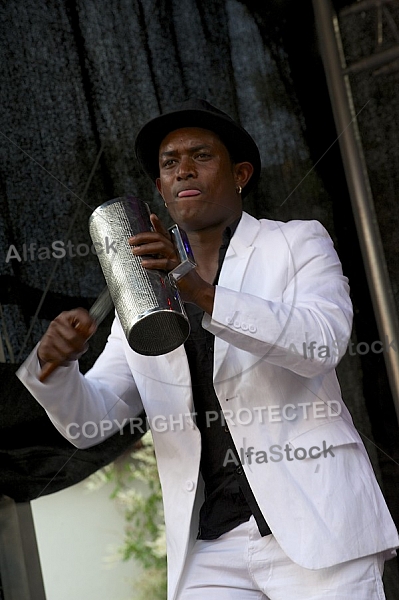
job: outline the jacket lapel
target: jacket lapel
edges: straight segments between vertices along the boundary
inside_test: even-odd
[[[249,260],[253,250],[252,244],[260,229],[259,221],[243,211],[240,222],[230,242],[222,267],[218,285],[227,287],[235,291],[240,291]],[[181,346],[172,352],[158,358],[158,361],[164,361],[168,365],[166,369],[168,382],[172,383],[177,386],[179,401],[184,403],[184,408],[188,411],[192,410],[192,402],[191,387],[190,373],[184,346]],[[214,351],[214,381],[225,358],[228,348],[228,344],[216,336]],[[174,402],[178,403],[176,398]]]
[[[240,222],[230,242],[221,271],[218,284],[222,287],[226,287],[234,291],[241,291],[243,280],[247,269],[249,260],[254,248],[252,244],[258,233],[260,228],[260,224],[258,220],[254,218],[247,213],[243,212]],[[215,340],[214,357],[214,381],[216,380],[219,370],[225,359],[229,345],[220,338],[216,336]]]

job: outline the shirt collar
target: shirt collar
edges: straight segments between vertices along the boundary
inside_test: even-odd
[[[235,221],[226,227],[223,233],[222,237],[222,241],[221,248],[225,248],[229,245],[230,241],[234,234],[241,219],[242,215],[242,213]]]

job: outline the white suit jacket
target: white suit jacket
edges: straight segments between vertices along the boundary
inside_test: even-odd
[[[256,219],[244,213],[229,246],[216,289],[213,315],[204,315],[203,326],[215,335],[214,356],[214,387],[237,449],[242,458],[243,468],[260,508],[278,543],[291,559],[306,568],[318,569],[399,546],[398,535],[376,480],[365,449],[342,399],[334,368],[345,351],[351,329],[352,311],[347,282],[329,236],[318,222],[293,221],[286,223]],[[101,433],[88,438],[78,434],[85,422],[106,420],[114,424],[105,434],[110,436],[124,420],[137,416],[143,404],[151,424],[163,493],[167,538],[169,600],[175,597],[187,554],[197,534],[198,511],[202,501],[202,489],[199,471],[201,440],[194,418],[189,369],[184,346],[160,357],[141,356],[130,349],[116,318],[105,350],[85,378],[80,374],[76,363],[56,370],[43,385],[37,381],[39,368],[35,351],[20,369],[19,377],[47,411],[55,426],[76,445],[85,448],[102,441]]]

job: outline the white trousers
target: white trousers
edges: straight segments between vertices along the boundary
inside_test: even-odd
[[[272,535],[261,537],[255,521],[252,516],[250,520],[215,540],[209,541],[197,540],[193,549],[187,560],[185,571],[180,585],[177,600],[346,600],[385,600],[382,578],[384,563],[383,553],[350,561],[328,568],[317,570],[306,569],[291,561],[282,550]]]

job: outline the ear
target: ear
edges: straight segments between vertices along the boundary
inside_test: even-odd
[[[156,181],[156,186],[158,191],[163,198],[162,190],[162,187],[160,178],[157,178]]]
[[[244,188],[247,184],[252,176],[254,171],[254,168],[252,164],[248,162],[242,162],[234,164],[234,174],[236,185]]]

